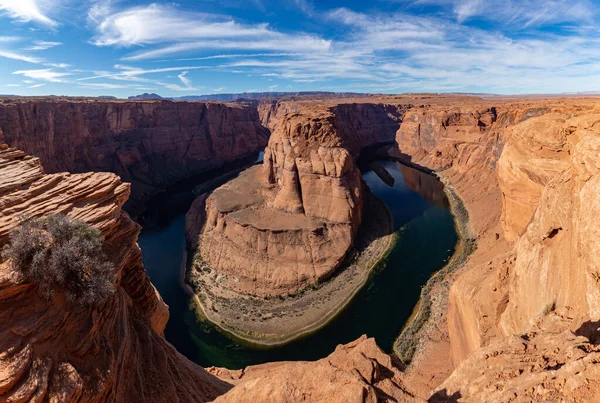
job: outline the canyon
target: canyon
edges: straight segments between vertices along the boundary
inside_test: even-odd
[[[19,283],[4,261],[0,266],[0,341],[0,399],[14,401],[121,401],[125,400],[178,401],[502,401],[595,401],[600,397],[598,343],[600,285],[596,260],[600,247],[600,228],[594,219],[600,209],[600,104],[595,98],[481,99],[474,96],[405,96],[266,102],[253,106],[173,102],[6,102],[0,106],[0,126],[4,133],[0,154],[0,244],[4,244],[23,214],[41,216],[56,211],[81,219],[103,231],[107,252],[119,270],[118,291],[103,308],[66,310],[59,297],[51,301],[38,297],[32,285]],[[136,241],[140,228],[121,210],[129,195],[129,186],[108,170],[152,190],[205,169],[265,148],[264,161],[193,204],[187,232],[208,266],[233,280],[224,287],[261,296],[287,294],[331,278],[354,243],[364,217],[365,191],[355,161],[365,147],[388,142],[386,154],[407,164],[434,172],[465,210],[453,210],[465,230],[451,270],[432,278],[411,322],[420,325],[399,337],[410,337],[415,349],[409,366],[378,348],[375,340],[364,338],[336,349],[329,357],[313,362],[268,363],[238,371],[199,367],[180,355],[162,336],[169,312],[145,273]],[[199,133],[182,129],[207,121]]]
[[[141,213],[145,201],[168,185],[185,178],[238,159],[256,154],[266,146],[268,138],[268,130],[261,125],[256,108],[240,104],[169,102],[152,101],[143,102],[112,101],[92,99],[84,99],[74,102],[68,99],[38,100],[12,98],[0,103],[0,130],[4,131],[7,142],[13,147],[25,150],[39,158],[47,171],[51,173],[64,172],[79,173],[90,172],[112,172],[131,184],[132,192],[126,208],[135,215]]]

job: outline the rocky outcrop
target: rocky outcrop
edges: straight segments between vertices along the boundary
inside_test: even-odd
[[[530,221],[537,206],[543,190],[550,180],[568,167],[567,154],[565,149],[567,136],[563,127],[565,122],[565,115],[556,113],[527,120],[513,127],[511,133],[498,164],[498,173],[503,199],[503,208],[502,217],[505,238],[511,241],[515,241],[522,235]]]
[[[596,321],[600,319],[600,279],[597,258],[600,248],[600,229],[596,218],[600,212],[600,114],[587,114],[564,120],[557,130],[561,135],[555,138],[544,136],[546,142],[553,142],[564,148],[563,159],[555,158],[547,183],[541,193],[537,207],[525,232],[517,242],[515,250],[516,260],[508,280],[508,305],[502,316],[501,326],[505,334],[519,333],[548,307],[568,308],[575,328],[587,320]],[[536,160],[541,160],[547,151],[544,147],[538,147]],[[545,172],[542,165],[539,175],[542,179]],[[539,138],[544,134],[538,132]]]
[[[318,283],[330,276],[340,264],[351,247],[361,222],[363,197],[362,179],[354,161],[361,149],[369,145],[392,140],[403,115],[403,109],[399,106],[364,104],[346,104],[330,106],[326,104],[282,102],[278,104],[263,105],[263,120],[273,131],[268,146],[265,150],[263,166],[253,168],[212,193],[205,201],[196,203],[188,216],[188,228],[199,228],[198,224],[189,221],[205,218],[199,244],[200,253],[210,267],[225,275],[222,284],[238,291],[260,295],[280,295],[297,291]],[[197,209],[205,209],[205,214],[198,214]]]
[[[228,371],[211,367],[208,371],[235,385],[229,393],[218,398],[215,402],[307,402],[339,403],[386,402],[407,402],[420,401],[404,390],[401,371],[395,362],[376,345],[374,339],[363,337],[349,344],[338,346],[332,354],[316,362],[279,362],[249,367],[241,371]]]
[[[141,263],[141,253],[136,241],[140,228],[121,209],[129,194],[129,185],[122,183],[116,175],[109,173],[71,174],[67,173],[45,174],[39,160],[0,142],[0,248],[8,242],[10,233],[24,217],[35,217],[59,213],[83,220],[101,231],[105,239],[105,250],[117,271],[117,291],[100,307],[67,304],[59,291],[49,300],[39,294],[35,286],[20,279],[7,262],[0,261],[0,400],[8,402],[75,402],[174,401],[191,402],[208,401],[225,392],[230,386],[214,377],[182,356],[161,336],[168,317],[168,309],[150,282]]]
[[[155,101],[122,102],[114,101],[15,100],[0,104],[0,130],[4,131],[7,143],[39,158],[48,172],[67,172],[74,173],[106,171],[116,173],[125,181],[132,183],[132,199],[129,203],[131,211],[139,211],[142,202],[165,186],[187,177],[257,152],[264,148],[268,140],[268,130],[261,126],[256,108],[237,104]]]
[[[496,402],[521,402],[544,401],[594,402],[600,400],[600,348],[585,337],[569,331],[556,332],[536,327],[523,334],[500,339],[478,350],[462,363],[434,394],[429,401],[436,402],[461,401]]]
[[[491,126],[495,123],[498,117],[498,113],[496,107],[483,107],[477,104],[471,107],[467,105],[453,106],[444,105],[443,107],[412,108],[407,112],[401,127],[396,136],[396,141],[400,152],[399,156],[408,161],[436,170],[447,168],[453,165],[471,165],[481,157],[481,150],[489,138],[488,134]]]
[[[597,184],[600,119],[594,104],[586,100],[529,102],[498,102],[492,107],[497,114],[490,126],[473,119],[471,129],[461,124],[460,131],[452,130],[447,117],[454,107],[433,105],[408,112],[405,119],[415,121],[412,126],[403,124],[397,137],[399,148],[410,162],[438,169],[438,173],[465,203],[473,232],[478,239],[478,249],[452,279],[447,306],[438,300],[441,316],[446,311],[451,367],[459,367],[434,398],[492,401],[521,401],[568,398],[595,399],[595,343],[572,335],[587,323],[595,324],[600,318],[597,308],[600,304],[596,257],[600,232],[594,225],[597,212]],[[550,311],[558,311],[565,319],[550,329],[535,326]],[[542,347],[528,355],[531,343],[521,336],[533,328],[537,345]],[[567,355],[557,361],[560,365],[555,369],[551,358],[564,344]],[[482,110],[491,110],[489,103],[475,103],[471,116],[478,116]],[[423,373],[428,357],[425,353],[416,366]],[[443,335],[445,326],[430,326]],[[444,345],[444,337],[437,336],[441,341],[427,344]],[[596,325],[590,337],[597,339],[598,330]],[[435,340],[434,333],[423,333],[430,340]],[[491,367],[486,373],[477,372],[483,367]]]
[[[6,243],[8,232],[18,224],[20,214],[41,215],[58,212],[81,218],[100,229],[107,238],[107,251],[119,269],[119,291],[100,309],[68,308],[59,296],[50,301],[40,298],[32,285],[19,282],[4,261],[0,265],[0,400],[108,401],[201,401],[218,397],[219,401],[409,401],[422,398],[431,401],[596,401],[600,398],[599,351],[600,291],[597,258],[600,248],[600,229],[596,218],[600,211],[600,109],[590,100],[454,100],[434,98],[412,102],[398,100],[400,107],[388,107],[393,101],[365,103],[288,101],[259,105],[262,120],[274,133],[265,154],[265,165],[253,167],[195,204],[188,220],[191,237],[201,232],[200,253],[220,274],[220,283],[250,294],[286,293],[315,283],[331,274],[350,246],[360,220],[362,188],[354,160],[362,147],[388,139],[394,125],[405,119],[395,136],[399,156],[411,163],[436,170],[450,192],[463,201],[471,234],[477,238],[477,249],[459,269],[431,287],[430,319],[417,335],[421,350],[405,373],[368,338],[338,348],[332,355],[316,362],[272,363],[234,371],[212,368],[207,372],[185,360],[160,335],[167,317],[166,309],[144,272],[135,241],[138,229],[121,210],[129,189],[112,174],[44,174],[38,159],[4,145],[0,147],[0,244]],[[417,176],[405,178],[408,186],[426,188],[430,185]],[[375,135],[377,121],[382,119],[381,136]]]

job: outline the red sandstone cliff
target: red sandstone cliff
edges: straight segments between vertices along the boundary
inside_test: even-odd
[[[48,172],[113,172],[132,184],[132,199],[138,204],[165,186],[189,176],[259,151],[267,144],[268,130],[261,126],[256,108],[237,104],[186,102],[150,101],[146,102],[37,100],[33,101],[21,100],[0,103],[0,128],[4,133],[7,143],[39,158]]]
[[[113,175],[43,175],[37,160],[4,146],[0,160],[0,235],[15,225],[14,213],[30,208],[37,215],[60,208],[101,228],[113,246],[122,273],[120,291],[107,309],[118,314],[109,317],[97,312],[67,312],[38,298],[30,286],[15,284],[4,265],[0,265],[0,331],[7,336],[0,339],[0,396],[32,397],[38,390],[59,401],[64,395],[84,393],[89,401],[132,396],[133,391],[161,399],[169,393],[185,401],[217,396],[231,384],[236,387],[220,398],[224,401],[274,399],[329,401],[369,401],[378,398],[412,399],[482,401],[597,400],[599,388],[598,327],[598,257],[600,234],[597,224],[600,135],[600,108],[595,100],[486,101],[433,99],[408,110],[396,137],[402,158],[436,170],[444,181],[464,202],[478,246],[465,265],[434,287],[431,321],[422,333],[421,353],[405,374],[367,340],[341,347],[328,358],[314,363],[267,364],[239,371],[209,370],[226,381],[224,385],[178,355],[151,327],[160,333],[165,319],[164,312],[138,261],[134,244],[137,229],[119,210],[127,191]],[[321,118],[328,122],[326,113],[304,120],[289,114],[299,105],[288,103],[285,112],[273,110],[267,123],[283,135],[276,135],[267,178],[274,181],[265,188],[277,195],[286,183],[292,183],[290,194],[302,195],[303,189],[293,190],[301,174],[311,175],[319,159],[312,160],[314,139],[333,149],[342,144],[326,134]],[[326,206],[339,202],[352,215],[347,199],[331,200],[312,206],[302,198],[285,197],[277,210],[298,217],[288,209],[322,212],[321,220],[332,219]],[[297,181],[284,181],[284,168],[295,166]],[[348,172],[337,158],[330,161],[333,172]],[[84,387],[89,384],[102,385],[97,398]],[[247,206],[251,193],[243,193],[239,203]],[[260,167],[250,172],[265,180]],[[285,259],[298,259],[295,249]],[[213,208],[228,212],[232,205]],[[154,372],[157,361],[165,371]],[[239,191],[225,186],[222,192]],[[338,177],[326,175],[331,184]],[[293,149],[300,143],[301,154]]]
[[[263,167],[254,167],[212,193],[205,201],[196,202],[188,216],[188,228],[200,228],[193,220],[201,220],[204,225],[199,244],[199,252],[211,268],[224,275],[221,285],[243,292],[261,295],[278,295],[292,293],[323,281],[335,271],[351,247],[361,222],[363,198],[362,178],[354,160],[363,147],[392,140],[404,114],[404,107],[381,104],[318,104],[307,102],[281,102],[261,106],[262,121],[273,129],[269,144],[265,150]],[[206,212],[200,215],[197,211],[205,208]]]
[[[129,194],[129,185],[122,183],[116,175],[108,173],[71,174],[67,173],[45,174],[39,160],[2,143],[0,131],[0,247],[7,243],[9,232],[18,225],[23,216],[33,217],[61,213],[83,220],[101,231],[106,240],[105,250],[118,271],[118,290],[102,307],[68,306],[58,292],[50,301],[40,296],[34,285],[21,282],[5,262],[0,262],[0,401],[7,402],[101,402],[151,401],[160,402],[191,402],[208,401],[225,392],[230,386],[214,377],[182,356],[161,336],[168,317],[168,309],[150,282],[141,263],[141,253],[136,241],[140,229],[121,209]]]
[[[596,256],[599,232],[595,226],[597,189],[599,121],[596,102],[588,100],[540,101],[534,102],[475,102],[471,105],[431,105],[419,110],[409,110],[397,137],[398,145],[404,157],[415,163],[441,170],[438,175],[462,198],[470,217],[471,229],[478,239],[478,248],[465,265],[448,279],[452,284],[447,302],[443,302],[448,291],[441,287],[434,314],[441,325],[431,325],[420,335],[428,340],[417,363],[409,372],[407,382],[415,378],[411,373],[425,374],[430,373],[442,379],[457,367],[456,371],[439,389],[434,400],[462,398],[466,401],[526,401],[550,399],[593,401],[598,392],[596,348],[599,295]],[[446,350],[452,358],[445,372],[430,368],[426,362]],[[494,110],[495,118],[490,123],[481,120],[482,110]],[[482,374],[480,368],[491,368]],[[447,311],[447,326],[443,320]]]

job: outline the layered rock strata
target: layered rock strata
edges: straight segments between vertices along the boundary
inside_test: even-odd
[[[137,102],[85,100],[68,101],[60,100],[12,100],[0,104],[0,128],[9,144],[39,158],[49,173],[64,172],[76,173],[104,171],[116,173],[125,181],[132,183],[132,199],[129,204],[132,210],[139,210],[142,202],[165,186],[187,177],[257,152],[266,146],[269,133],[261,124],[255,107],[234,104],[156,101]]]
[[[8,402],[79,402],[172,401],[191,402],[210,401],[231,387],[182,357],[161,335],[168,318],[168,309],[150,282],[141,263],[141,253],[136,241],[140,229],[121,209],[129,194],[129,185],[122,183],[116,175],[109,173],[66,174],[45,174],[39,160],[0,142],[0,248],[8,242],[10,233],[24,217],[35,217],[59,213],[83,220],[101,231],[105,239],[105,251],[117,269],[117,291],[101,306],[68,305],[59,290],[50,300],[41,296],[34,285],[22,281],[7,262],[0,262],[0,400]]]
[[[329,106],[282,103],[269,117],[273,132],[264,154],[264,165],[254,167],[212,193],[206,200],[197,202],[188,216],[188,227],[199,228],[198,224],[191,221],[204,218],[199,245],[200,255],[211,268],[224,275],[221,284],[241,292],[259,295],[279,295],[292,293],[323,281],[334,273],[352,246],[361,221],[363,198],[363,187],[360,172],[355,164],[355,158],[364,146],[392,140],[404,112],[401,107],[387,105],[353,104]],[[204,207],[205,214],[196,213]]]
[[[441,170],[438,175],[465,201],[473,233],[478,238],[479,247],[462,268],[448,279],[451,285],[447,302],[438,299],[439,310],[433,312],[439,324],[447,311],[447,325],[429,327],[430,333],[421,333],[421,339],[428,339],[421,359],[408,374],[407,383],[411,384],[411,373],[430,373],[443,379],[455,367],[459,367],[435,398],[494,401],[529,401],[538,399],[592,399],[596,392],[597,368],[594,343],[598,333],[598,296],[597,265],[594,259],[599,232],[594,227],[597,192],[595,180],[598,170],[598,150],[596,138],[600,138],[598,108],[592,100],[563,100],[476,102],[471,106],[430,106],[408,112],[404,120],[414,122],[412,126],[403,124],[397,137],[399,149],[410,162]],[[477,119],[471,129],[454,130],[448,116],[455,116],[453,110],[472,110],[471,117],[493,108],[496,117],[490,126]],[[427,359],[448,350],[452,359],[444,374],[427,367]],[[559,312],[564,319],[549,329],[536,327],[541,319],[551,311]],[[592,331],[584,334],[593,341],[572,336],[587,324],[591,324]],[[566,354],[555,368],[551,358],[564,345]],[[529,337],[535,337],[535,344],[544,345],[529,357]],[[492,368],[483,374],[477,369],[488,366]],[[540,366],[530,370],[530,363],[541,362]],[[571,377],[578,380],[564,382]]]
[[[0,398],[16,400],[40,399],[98,401],[163,400],[198,401],[213,398],[234,386],[221,400],[358,401],[428,399],[432,401],[598,401],[599,293],[597,260],[600,231],[597,227],[600,120],[597,100],[574,99],[534,100],[455,100],[432,98],[401,102],[411,104],[396,135],[398,153],[405,161],[433,169],[464,203],[478,247],[464,266],[432,286],[430,321],[417,335],[421,351],[405,373],[368,339],[338,348],[334,354],[318,362],[274,363],[233,371],[211,368],[209,374],[182,358],[159,335],[166,319],[165,310],[141,267],[135,241],[137,229],[119,209],[128,191],[112,174],[44,175],[38,160],[2,145],[0,154],[0,244],[5,243],[20,211],[39,216],[57,210],[85,220],[101,229],[107,238],[109,251],[120,271],[119,290],[103,310],[66,310],[59,299],[50,302],[40,298],[31,285],[18,283],[4,262],[0,266]],[[313,105],[306,116],[304,102],[284,102],[261,116],[276,134],[264,168],[255,167],[219,190],[224,196],[206,200],[207,209],[197,207],[196,214],[216,217],[219,237],[231,236],[241,251],[266,231],[282,237],[276,214],[318,224],[353,226],[342,218],[353,215],[352,191],[335,200],[303,198],[302,178],[318,196],[320,187],[309,183],[322,175],[331,187],[340,182],[337,172],[351,172],[339,153],[334,160],[331,148],[347,150],[351,162],[357,150],[328,134],[341,131],[331,114],[331,102],[323,109]],[[300,247],[274,251],[286,262],[298,261]],[[284,237],[273,245],[295,243]],[[301,230],[312,233],[313,229],[307,224]],[[249,185],[261,180],[261,189]],[[249,231],[246,239],[237,231]]]

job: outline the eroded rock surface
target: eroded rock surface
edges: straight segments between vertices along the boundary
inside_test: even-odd
[[[594,402],[600,400],[600,347],[592,342],[586,337],[568,330],[560,331],[552,328],[564,328],[567,322],[553,312],[542,324],[531,328],[528,332],[499,339],[477,350],[456,369],[453,373],[438,389],[429,401],[436,402],[458,401],[497,402],[526,402],[543,401]]]
[[[68,305],[58,291],[50,301],[41,296],[34,285],[21,281],[6,262],[0,262],[0,400],[4,402],[125,402],[129,401],[184,402],[210,401],[231,387],[214,377],[179,354],[161,335],[169,315],[168,309],[149,280],[141,262],[141,252],[136,243],[140,228],[121,209],[129,194],[129,185],[122,183],[116,175],[109,173],[66,174],[45,174],[38,159],[3,144],[0,131],[0,248],[8,242],[10,233],[25,216],[34,217],[60,213],[82,220],[99,229],[106,239],[105,250],[118,272],[117,292],[101,306]]]
[[[62,172],[79,173],[92,171],[97,172],[103,171],[116,173],[125,181],[132,183],[132,199],[129,204],[132,209],[137,210],[142,202],[165,186],[187,177],[262,150],[268,141],[268,130],[261,125],[256,108],[237,104],[155,101],[138,102],[83,100],[70,101],[26,100],[13,100],[0,104],[0,128],[4,133],[7,143],[39,158],[47,171],[51,173]]]
[[[225,276],[222,280],[223,286],[247,293],[259,295],[280,295],[295,292],[322,281],[332,275],[352,246],[361,221],[363,202],[363,183],[354,159],[363,147],[393,139],[404,112],[401,106],[362,104],[329,105],[325,104],[282,103],[262,121],[268,120],[273,130],[268,146],[265,150],[263,166],[254,167],[212,193],[204,202],[195,203],[188,217],[188,228],[199,229],[199,225],[189,220],[205,219],[199,245],[200,254],[210,267]],[[205,214],[198,214],[197,210],[205,208]]]
[[[42,395],[59,402],[73,396],[92,401],[144,398],[153,401],[175,396],[182,401],[198,401],[219,396],[220,401],[357,401],[429,399],[433,401],[598,401],[600,299],[598,268],[599,239],[600,107],[595,99],[517,100],[432,97],[380,102],[370,107],[344,102],[285,102],[258,106],[263,123],[274,131],[262,166],[252,168],[196,205],[191,232],[197,234],[205,220],[209,259],[222,262],[222,270],[247,292],[280,292],[319,280],[313,269],[315,249],[325,257],[321,273],[327,273],[352,242],[354,228],[360,221],[360,192],[354,192],[354,158],[362,146],[389,139],[392,123],[405,120],[395,134],[400,158],[436,171],[443,181],[463,202],[478,248],[458,270],[434,286],[429,323],[418,334],[419,351],[412,365],[404,372],[368,338],[338,348],[332,355],[316,362],[274,363],[234,371],[212,368],[208,373],[179,356],[159,335],[167,318],[165,308],[144,273],[134,241],[138,230],[120,210],[128,191],[113,174],[44,175],[38,160],[2,145],[0,156],[0,242],[4,243],[20,211],[40,215],[61,210],[101,228],[121,273],[119,292],[101,311],[65,310],[60,300],[48,302],[38,297],[31,285],[17,283],[5,264],[0,265],[0,396],[23,400]],[[370,138],[372,123],[386,117],[382,138]],[[414,186],[429,186],[417,177],[407,179]],[[360,134],[365,141],[343,135],[345,130]],[[396,112],[385,106],[397,102]],[[215,253],[222,243],[229,245]]]
[[[326,402],[330,403],[395,402],[413,402],[420,401],[404,390],[401,372],[390,356],[384,353],[377,345],[374,339],[364,336],[352,343],[338,346],[334,352],[327,357],[315,362],[278,362],[248,367],[241,371],[228,371],[216,368],[209,368],[208,371],[235,385],[231,391],[214,401],[219,403],[232,402]]]

